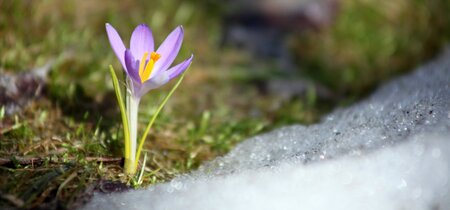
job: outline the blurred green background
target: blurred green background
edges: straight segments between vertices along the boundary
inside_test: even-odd
[[[154,30],[157,44],[177,25],[184,25],[186,30],[184,46],[179,57],[184,58],[191,52],[196,55],[196,64],[193,68],[224,68],[249,68],[247,60],[255,58],[240,50],[230,53],[227,49],[219,48],[219,43],[225,33],[223,20],[230,15],[243,0],[233,0],[226,3],[214,0],[190,1],[105,1],[100,2],[80,1],[55,1],[51,0],[37,1],[6,1],[1,1],[0,28],[1,42],[0,67],[2,71],[22,71],[45,64],[51,58],[64,58],[55,69],[56,79],[51,83],[65,86],[75,82],[82,85],[86,89],[95,87],[103,90],[107,84],[103,70],[111,63],[119,68],[107,41],[104,30],[104,22],[109,22],[117,28],[126,42],[134,27],[140,23],[147,23]],[[354,0],[340,0],[334,5],[337,15],[333,16],[332,22],[325,26],[320,26],[320,30],[307,30],[311,27],[289,22],[289,16],[284,20],[293,30],[289,32],[287,44],[298,69],[302,75],[328,87],[336,94],[346,96],[364,94],[381,81],[399,73],[407,71],[436,54],[449,41],[450,19],[447,14],[450,8],[450,3],[445,0],[400,0],[396,1]],[[253,11],[252,6],[274,1],[265,0],[248,5],[239,12]],[[264,21],[274,17],[259,10],[261,16],[268,16]],[[335,2],[332,0],[325,0],[322,2]],[[288,2],[306,2],[301,0]],[[277,27],[276,23],[268,26]],[[268,45],[272,43],[260,43]]]
[[[41,207],[55,201],[64,208],[71,208],[78,203],[88,187],[99,180],[117,180],[135,187],[140,187],[121,174],[120,165],[107,166],[87,161],[87,157],[121,157],[123,143],[119,115],[108,70],[111,63],[119,73],[121,66],[110,47],[105,31],[105,23],[109,22],[117,29],[126,44],[136,24],[146,23],[152,28],[157,47],[176,25],[183,25],[185,30],[184,42],[176,63],[194,53],[195,59],[183,83],[165,108],[143,151],[149,155],[143,186],[171,179],[175,175],[194,169],[200,164],[230,150],[235,144],[248,137],[284,125],[295,123],[310,124],[319,120],[320,116],[338,106],[344,106],[368,94],[379,84],[394,76],[407,72],[436,55],[448,44],[450,37],[450,0],[323,0],[319,5],[308,6],[312,1],[285,1],[295,6],[279,4],[274,0],[251,1],[231,0],[226,2],[215,0],[196,1],[154,0],[92,1],[66,0],[18,1],[0,0],[0,77],[25,73],[52,60],[56,61],[52,67],[43,95],[15,115],[7,116],[0,114],[0,157],[21,156],[45,157],[54,156],[62,159],[62,163],[47,163],[41,166],[17,165],[11,168],[1,167],[0,191],[15,196],[22,204],[17,204],[7,199],[0,199],[0,204],[26,208]],[[173,83],[151,92],[144,97],[140,111],[140,123],[145,124]],[[67,168],[54,171],[63,164]],[[31,184],[36,192],[27,190]],[[285,10],[299,7],[298,11]]]

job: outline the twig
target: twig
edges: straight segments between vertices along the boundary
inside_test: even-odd
[[[0,198],[1,198],[9,202],[15,206],[15,207],[22,208],[24,205],[24,201],[21,199],[11,194],[5,194],[1,192],[0,193]]]
[[[50,163],[59,164],[59,163],[63,163],[67,161],[75,161],[79,158],[73,157],[66,158],[44,157],[45,158],[39,157],[12,157],[10,158],[0,158],[0,166],[11,165],[17,165],[15,164],[24,165],[39,165],[47,161]],[[117,157],[86,157],[85,160],[91,162],[113,163],[117,163],[122,164],[123,160],[123,158]]]
[[[60,195],[60,194],[62,190],[67,184],[68,183],[77,176],[77,172],[76,171],[71,174],[69,176],[58,188],[56,195],[56,197],[58,197],[59,199]]]

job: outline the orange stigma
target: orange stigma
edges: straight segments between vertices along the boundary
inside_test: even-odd
[[[152,52],[150,56],[150,59],[154,61],[154,62],[158,61],[161,56],[161,55],[155,52]]]

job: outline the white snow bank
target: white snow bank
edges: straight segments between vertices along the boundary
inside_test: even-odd
[[[198,171],[177,178],[171,182],[150,187],[149,189],[106,195],[96,195],[91,202],[86,205],[84,209],[225,209],[347,209],[450,209],[450,51],[437,60],[421,68],[414,73],[386,84],[366,100],[346,109],[338,110],[324,118],[323,122],[307,127],[299,125],[283,128],[245,141],[228,154],[202,166]]]
[[[160,186],[154,190],[142,190],[110,195],[98,195],[95,199],[87,208],[92,209],[196,209],[200,210],[261,209],[273,210],[306,209],[316,210],[325,209],[340,209],[344,210],[359,209],[375,210],[404,209],[449,209],[450,205],[449,183],[450,167],[450,142],[447,138],[439,137],[423,136],[417,141],[413,141],[391,148],[384,149],[365,156],[351,156],[311,165],[283,164],[275,169],[266,168],[232,175],[199,180],[183,179]]]

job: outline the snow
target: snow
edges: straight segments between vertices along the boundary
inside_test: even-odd
[[[296,125],[279,129],[244,141],[228,154],[202,166],[197,171],[177,178],[168,183],[152,186],[147,189],[105,195],[97,194],[83,209],[220,209],[387,209],[450,209],[450,52],[446,52],[436,60],[420,68],[413,73],[384,85],[366,100],[347,108],[335,111],[324,118],[321,123],[309,126]]]

